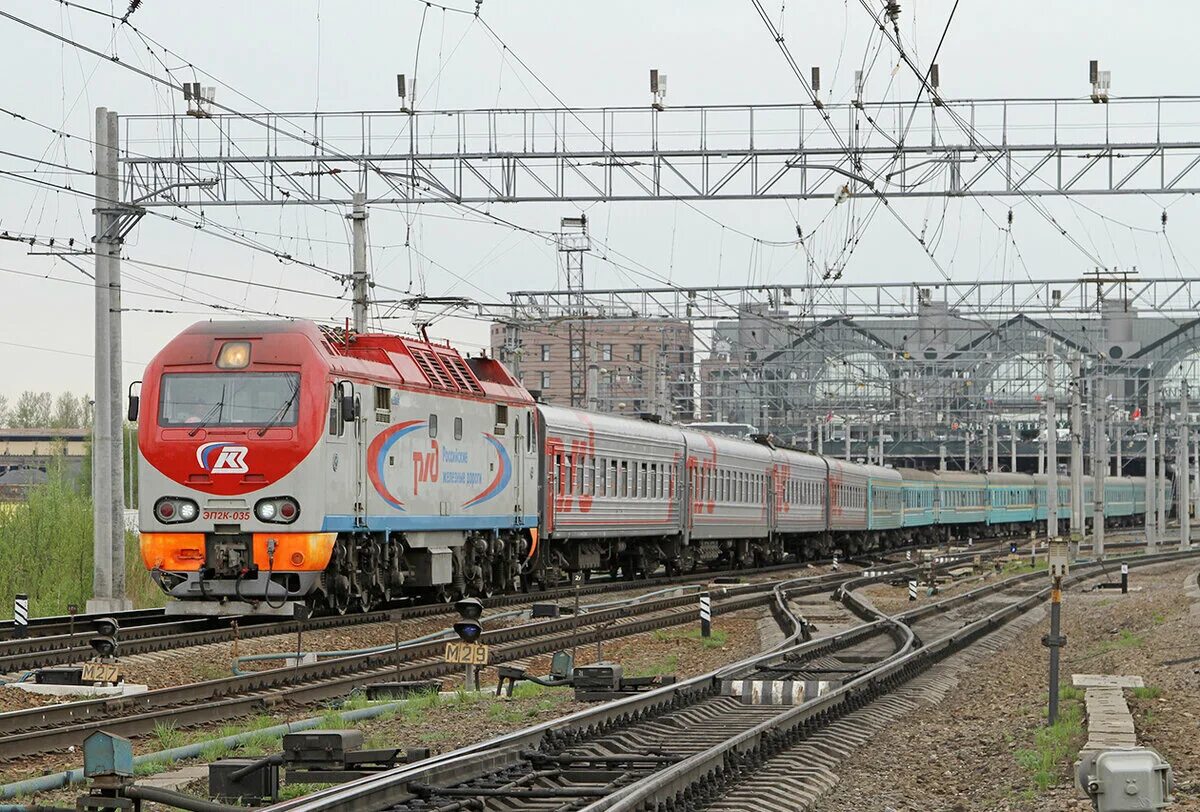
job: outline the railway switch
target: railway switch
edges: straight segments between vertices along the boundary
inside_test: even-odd
[[[279,756],[268,759],[229,758],[210,763],[208,771],[209,794],[219,801],[256,802],[274,801],[278,799],[279,783]]]

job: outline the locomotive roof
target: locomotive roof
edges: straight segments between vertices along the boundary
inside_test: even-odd
[[[306,338],[335,372],[352,377],[359,377],[412,389],[436,391],[454,396],[532,404],[532,398],[499,361],[485,357],[464,357],[451,345],[392,334],[368,333],[351,335],[348,341],[322,331],[315,323],[305,320],[225,321],[213,320],[192,324],[180,336],[220,339],[251,338],[292,334]]]

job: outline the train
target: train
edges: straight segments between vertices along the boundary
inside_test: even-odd
[[[814,559],[838,551],[851,555],[914,542],[1023,533],[1046,521],[1047,489],[1045,476],[926,471],[861,464],[777,446],[766,436],[752,439],[539,402],[501,362],[485,354],[463,355],[448,344],[410,337],[325,329],[305,320],[198,322],[167,343],[150,362],[129,408],[138,425],[141,560],[177,614],[282,614],[363,612],[397,600],[439,601],[554,585],[598,573],[627,577]],[[1105,523],[1133,526],[1145,511],[1145,479],[1116,476],[1105,484]],[[1058,488],[1058,517],[1066,525],[1071,511],[1066,483]]]

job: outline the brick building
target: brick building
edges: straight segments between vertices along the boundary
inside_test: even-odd
[[[625,415],[656,414],[665,419],[680,421],[692,419],[694,410],[694,358],[692,330],[685,322],[671,319],[599,319],[575,323],[575,330],[584,330],[583,357],[572,364],[569,327],[565,320],[520,324],[517,350],[506,347],[507,325],[492,324],[490,345],[494,355],[505,362],[529,390],[540,393],[544,402],[571,406],[574,391],[577,405]],[[590,380],[595,391],[587,391]],[[587,368],[596,368],[589,377]]]

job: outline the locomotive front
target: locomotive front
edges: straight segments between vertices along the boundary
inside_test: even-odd
[[[183,600],[171,603],[173,612],[287,612],[317,589],[334,547],[334,533],[322,532],[325,492],[317,459],[329,394],[327,366],[317,348],[322,338],[314,326],[295,322],[216,322],[197,324],[173,340],[151,361],[142,384],[139,429],[139,464],[141,556],[155,581],[169,595]]]

